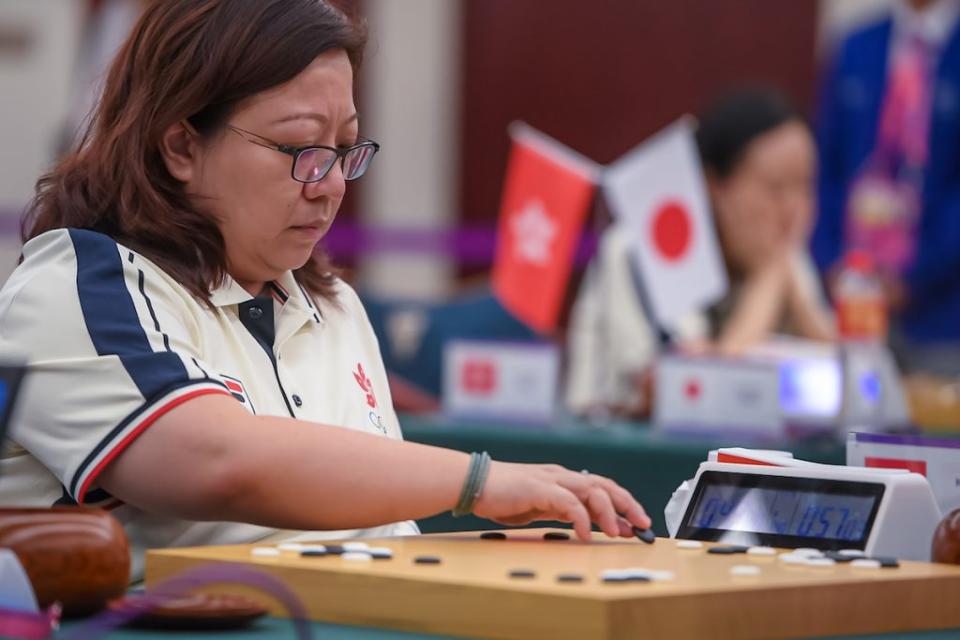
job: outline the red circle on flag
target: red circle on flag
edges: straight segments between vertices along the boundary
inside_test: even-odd
[[[691,241],[692,231],[692,223],[689,212],[680,202],[670,201],[661,205],[653,215],[652,222],[653,244],[659,254],[668,261],[674,261],[683,257],[687,252]]]

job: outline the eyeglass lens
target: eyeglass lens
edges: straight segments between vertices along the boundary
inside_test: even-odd
[[[313,148],[302,151],[298,156],[295,163],[293,175],[295,179],[304,182],[315,182],[323,179],[337,160],[337,154],[332,150],[320,148]],[[342,167],[345,180],[353,180],[362,176],[368,167],[374,154],[374,145],[362,145],[349,150],[344,157]]]

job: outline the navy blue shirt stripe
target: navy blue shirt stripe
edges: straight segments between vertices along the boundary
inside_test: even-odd
[[[315,312],[312,315],[316,323],[320,324],[320,319],[318,313],[313,304],[311,296],[308,293],[304,288],[298,281],[297,285],[306,301],[309,308]]]
[[[139,291],[147,306],[151,317],[154,323],[155,331],[162,333],[165,349],[167,351],[171,351],[169,337],[166,333],[162,331],[156,314],[153,307],[152,302],[145,290],[145,275],[143,271],[139,269],[138,274],[138,285]]]
[[[145,399],[149,400],[162,391],[190,377],[180,357],[171,351],[154,352],[141,323],[132,298],[125,284],[123,265],[114,240],[105,235],[87,230],[69,229],[77,260],[77,288],[81,307],[88,332],[99,356],[117,355]]]

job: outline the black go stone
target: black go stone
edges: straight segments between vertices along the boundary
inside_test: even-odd
[[[648,544],[652,544],[656,541],[656,536],[652,529],[642,529],[638,527],[632,527],[632,530],[635,536],[644,542]]]
[[[623,579],[626,582],[640,582],[647,583],[653,580],[648,576],[634,575],[636,576],[629,576]]]
[[[825,551],[824,556],[833,560],[839,563],[848,563],[857,558],[853,556],[842,554],[836,551]]]
[[[871,558],[881,563],[880,564],[882,568],[896,568],[900,567],[898,559],[890,557],[875,557]]]
[[[726,555],[747,553],[748,547],[737,545],[732,545],[730,546],[726,546],[712,547],[707,550],[708,553]]]
[[[509,576],[512,578],[535,578],[537,574],[533,571],[528,569],[516,569],[510,571]]]
[[[487,532],[483,532],[480,536],[481,539],[492,540],[504,540],[507,538],[506,534],[498,531],[489,531]]]
[[[322,557],[328,555],[327,551],[317,550],[305,550],[300,552],[300,557]]]
[[[417,564],[425,564],[436,565],[441,564],[442,560],[436,556],[419,556],[414,558],[414,562]]]
[[[565,583],[582,583],[584,579],[582,575],[578,574],[566,573],[564,574],[559,574],[556,578],[558,582]]]
[[[651,582],[651,578],[647,576],[635,575],[637,576],[611,576],[602,578],[603,582],[608,583],[646,583]]]
[[[570,535],[564,532],[552,531],[544,534],[543,537],[546,540],[570,540]]]

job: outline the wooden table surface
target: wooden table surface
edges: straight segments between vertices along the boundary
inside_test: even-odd
[[[278,576],[301,598],[312,620],[430,633],[489,638],[617,638],[654,637],[691,638],[804,637],[960,627],[960,567],[903,561],[898,569],[859,569],[843,563],[828,568],[789,565],[775,557],[706,554],[707,543],[699,550],[678,549],[675,540],[660,538],[651,546],[636,540],[614,540],[597,533],[593,543],[543,540],[544,530],[526,529],[507,532],[508,540],[482,540],[476,532],[363,541],[394,550],[394,559],[354,563],[335,556],[305,558],[287,551],[276,557],[252,557],[251,545],[157,550],[147,553],[147,585],[190,568],[213,562],[240,563]],[[600,575],[605,569],[642,568],[671,571],[675,579],[645,583],[603,583]],[[746,564],[759,566],[758,576],[732,576],[729,568]],[[559,573],[580,573],[584,583],[562,584],[555,579]],[[423,554],[441,557],[440,565],[417,565],[412,559]],[[510,578],[512,569],[531,569],[535,578]],[[215,591],[257,595],[244,587],[217,587]]]

